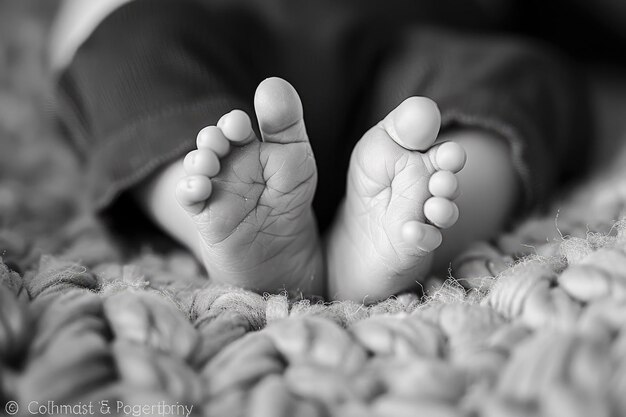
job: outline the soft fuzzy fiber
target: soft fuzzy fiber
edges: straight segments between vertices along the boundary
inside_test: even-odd
[[[0,0],[0,257],[0,407],[12,400],[24,409],[30,401],[54,401],[56,405],[87,404],[109,400],[111,414],[127,415],[132,408],[117,410],[115,400],[130,406],[187,405],[194,415],[219,416],[626,416],[626,223],[615,222],[626,215],[626,169],[618,162],[556,202],[546,215],[532,218],[491,244],[478,243],[452,264],[450,280],[430,279],[424,296],[404,295],[367,307],[347,302],[326,304],[290,299],[281,294],[258,295],[244,290],[210,284],[191,255],[177,249],[159,253],[148,245],[137,254],[128,255],[102,224],[82,207],[77,164],[65,147],[53,122],[52,80],[43,57],[49,10],[40,10],[43,2]],[[141,408],[141,415],[184,415],[181,409]]]

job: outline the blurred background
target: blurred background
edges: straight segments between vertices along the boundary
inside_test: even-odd
[[[41,252],[53,251],[61,242],[52,233],[80,212],[80,177],[76,162],[64,143],[63,135],[54,120],[54,73],[49,57],[49,46],[56,36],[51,30],[53,19],[61,4],[60,0],[0,0],[0,248],[7,248],[12,257],[33,253],[31,246],[35,241]],[[595,119],[596,132],[591,141],[596,145],[582,152],[591,152],[594,165],[597,169],[620,168],[626,161],[624,146],[626,138],[626,23],[626,2],[606,0],[592,2],[574,0],[570,2],[526,2],[515,19],[520,22],[518,31],[539,37],[562,48],[588,74],[593,93],[595,114],[588,116]],[[98,2],[102,11],[124,0]],[[66,10],[68,14],[83,1],[69,1]],[[80,32],[84,27],[64,28],[77,33],[76,38],[81,39]],[[70,59],[70,52],[60,51],[61,61]],[[480,0],[487,6],[506,2]]]
[[[27,258],[34,255],[31,246],[35,243],[45,251],[54,249],[51,234],[75,215],[77,209],[74,197],[77,187],[77,169],[72,155],[67,149],[54,123],[53,80],[47,59],[48,37],[53,17],[59,5],[59,1],[0,0],[0,250],[8,264],[16,270],[29,263]]]

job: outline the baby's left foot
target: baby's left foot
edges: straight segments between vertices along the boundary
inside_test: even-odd
[[[455,174],[464,167],[466,153],[457,143],[449,142],[433,146],[439,129],[440,117],[437,107],[431,100],[421,97],[413,97],[406,100],[395,109],[380,123],[365,134],[355,147],[350,163],[346,196],[327,242],[327,251],[329,295],[334,298],[373,302],[416,286],[430,270],[433,252],[443,242],[440,229],[452,226],[458,219],[458,207],[452,202],[458,195],[458,184]]]
[[[260,83],[255,96],[255,108],[263,141],[259,141],[252,130],[249,117],[241,111],[234,111],[222,117],[218,125],[206,128],[198,135],[198,149],[188,154],[184,163],[188,176],[180,181],[177,190],[178,201],[191,217],[199,234],[200,252],[209,275],[217,282],[228,283],[261,292],[286,290],[309,295],[322,295],[324,286],[323,261],[311,205],[316,185],[317,171],[305,127],[300,99],[293,87],[282,79],[272,78]]]

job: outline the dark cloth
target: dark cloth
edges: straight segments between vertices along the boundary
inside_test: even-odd
[[[476,127],[494,131],[510,143],[514,164],[523,183],[525,208],[543,202],[559,181],[581,167],[585,154],[579,150],[589,136],[588,100],[583,84],[566,61],[544,46],[502,35],[509,25],[511,8],[501,1],[433,0],[135,0],[108,16],[83,45],[60,79],[60,112],[88,169],[91,197],[97,209],[109,208],[124,191],[193,148],[197,132],[234,108],[244,109],[253,117],[252,100],[255,88],[264,77],[279,76],[289,80],[302,96],[307,127],[318,165],[319,181],[314,206],[321,230],[328,226],[345,191],[345,176],[352,147],[363,133],[403,100],[412,95],[428,96],[437,102],[442,113],[443,128]]]

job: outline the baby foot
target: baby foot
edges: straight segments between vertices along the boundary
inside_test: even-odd
[[[272,78],[262,82],[255,93],[255,109],[263,141],[257,139],[252,129],[250,119],[243,111],[235,110],[223,116],[216,126],[209,126],[200,132],[197,139],[197,149],[185,156],[184,165],[187,176],[178,183],[176,194],[180,204],[190,215],[198,230],[203,260],[210,277],[218,282],[228,283],[258,291],[277,292],[283,290],[298,291],[308,295],[322,293],[324,284],[322,255],[311,205],[316,186],[317,174],[315,162],[304,125],[302,106],[298,95],[291,85],[282,79]]]
[[[453,200],[459,195],[458,182],[455,173],[461,170],[465,162],[465,152],[457,143],[449,142],[433,146],[440,127],[440,115],[435,103],[425,97],[411,97],[403,102],[381,122],[366,133],[353,150],[349,170],[346,196],[328,240],[327,252],[330,296],[341,299],[350,299],[361,302],[373,302],[416,286],[429,270],[434,250],[442,243],[441,229],[451,227],[458,219],[459,211]]]

